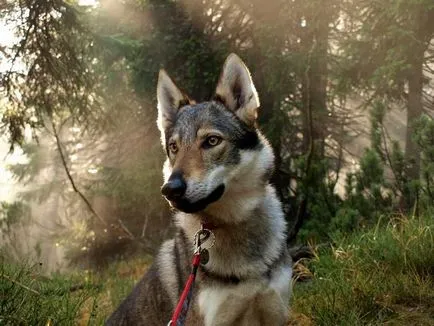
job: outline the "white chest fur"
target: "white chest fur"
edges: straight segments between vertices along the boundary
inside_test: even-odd
[[[200,313],[204,319],[206,326],[264,325],[260,320],[268,320],[267,325],[283,325],[286,321],[287,316],[290,292],[292,271],[290,266],[284,266],[273,272],[270,279],[243,281],[236,285],[221,285],[201,286],[198,300]]]

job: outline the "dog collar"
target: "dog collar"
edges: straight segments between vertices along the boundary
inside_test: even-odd
[[[209,222],[204,222],[201,224],[203,229],[206,229],[212,231],[218,228],[218,226],[213,223]]]

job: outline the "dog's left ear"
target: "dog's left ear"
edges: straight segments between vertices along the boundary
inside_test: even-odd
[[[216,90],[215,99],[221,102],[229,109],[235,112],[240,119],[250,126],[254,125],[257,118],[257,111],[260,104],[258,96],[249,71],[245,64],[243,62],[237,55],[232,53],[228,57],[225,62],[223,68]]]

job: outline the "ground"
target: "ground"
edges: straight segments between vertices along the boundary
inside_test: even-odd
[[[333,245],[324,245],[315,251],[315,257],[309,261],[300,261],[295,265],[296,277],[293,282],[294,293],[290,304],[291,318],[289,325],[434,325],[434,218],[427,216],[420,218],[399,217],[387,217],[387,222],[379,223],[375,228],[361,231],[350,236],[337,236]],[[49,277],[42,276],[40,265],[2,264],[0,284],[1,292],[1,300],[0,325],[101,325],[104,320],[127,294],[144,273],[152,261],[152,257],[143,257],[113,264],[105,271],[101,273],[87,271],[80,271],[64,275],[54,274]]]

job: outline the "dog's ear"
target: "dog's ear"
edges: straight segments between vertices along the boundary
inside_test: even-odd
[[[166,130],[174,123],[176,115],[178,111],[182,106],[190,104],[190,99],[177,87],[173,81],[166,72],[165,70],[161,69],[159,73],[157,89],[158,113],[158,117],[157,124],[163,138]],[[164,138],[163,140],[163,146],[164,144]]]
[[[257,111],[260,104],[258,96],[249,71],[245,64],[243,62],[237,55],[232,53],[228,57],[225,62],[223,68],[216,90],[215,96],[215,100],[222,102],[227,108],[235,112],[238,117],[248,125],[253,126],[255,123],[257,116]]]

